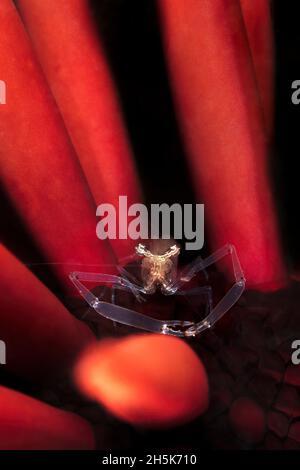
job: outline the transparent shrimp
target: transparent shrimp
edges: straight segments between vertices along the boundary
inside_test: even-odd
[[[147,249],[145,245],[139,244],[136,248],[136,252],[132,257],[126,258],[118,267],[120,276],[107,274],[74,271],[68,275],[80,294],[93,309],[100,315],[115,322],[156,333],[167,334],[183,337],[195,337],[207,329],[213,327],[218,320],[237,302],[244,290],[246,281],[234,246],[229,244],[225,246],[206,258],[199,257],[184,268],[179,276],[177,272],[177,260],[180,250],[176,243],[163,252],[159,252]],[[140,303],[159,289],[163,295],[192,295],[199,294],[206,297],[206,317],[197,323],[188,321],[172,320],[159,320],[127,308],[117,305],[115,299],[115,289],[131,292]],[[212,306],[212,290],[210,286],[206,286],[183,290],[184,287],[196,274],[228,255],[231,256],[235,282],[215,307]],[[88,289],[82,282],[91,282],[111,285],[112,289],[111,303],[103,301]],[[140,258],[141,278],[140,282],[124,267],[126,262]]]

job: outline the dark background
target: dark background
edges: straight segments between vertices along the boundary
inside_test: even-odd
[[[275,125],[275,140],[270,162],[274,169],[275,191],[286,254],[291,264],[298,270],[300,263],[300,228],[299,213],[300,191],[299,181],[300,169],[299,161],[300,153],[300,106],[295,106],[291,100],[292,91],[291,86],[292,82],[300,78],[300,2],[296,0],[285,2],[278,0],[273,0],[273,13],[275,37],[276,67],[276,87],[275,102],[276,106]]]
[[[136,159],[147,203],[164,202],[194,203],[195,199],[188,174],[185,155],[176,120],[167,74],[158,22],[155,0],[90,0],[116,83],[133,149]],[[300,152],[300,106],[293,105],[291,101],[291,83],[300,77],[300,0],[273,0],[272,4],[276,47],[276,124],[274,145],[270,157],[270,169],[272,173],[276,202],[286,257],[289,264],[296,268],[300,267],[300,225],[298,219],[299,179],[298,160]],[[0,238],[24,263],[45,261],[24,227],[21,220],[0,186],[1,222]],[[54,281],[51,275],[42,273],[43,281],[53,287]]]

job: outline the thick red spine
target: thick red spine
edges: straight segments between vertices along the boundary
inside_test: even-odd
[[[18,0],[19,8],[43,69],[61,112],[97,205],[104,202],[112,204],[117,208],[119,195],[127,195],[129,205],[141,201],[141,193],[134,161],[126,131],[121,114],[121,108],[99,35],[93,21],[88,0],[63,0],[56,2],[49,0]],[[135,242],[128,238],[124,239],[110,240],[118,258],[132,254]]]
[[[7,103],[0,106],[0,177],[11,198],[49,262],[91,264],[114,264],[114,260],[107,243],[96,238],[96,208],[88,189],[75,153],[67,135],[63,122],[34,54],[28,38],[18,14],[11,0],[2,0],[0,6],[0,63],[1,79],[6,83],[7,93]],[[65,285],[69,285],[63,263],[54,266]]]
[[[93,450],[95,447],[94,435],[91,427],[84,419],[72,413],[60,410],[20,393],[1,386],[0,391],[0,450]]]
[[[19,261],[2,245],[0,245],[0,263],[1,267],[0,286],[0,339],[6,343],[6,363],[5,368],[32,381],[49,379],[60,374],[73,363],[78,353],[82,348],[93,340],[93,335],[87,326],[72,316],[53,294]]]
[[[246,277],[248,286],[267,290],[279,287],[286,275],[280,248],[277,225],[267,165],[267,142],[258,90],[239,1],[209,0],[161,0],[158,4],[160,9],[161,23],[174,97],[196,191],[200,201],[205,203],[206,225],[212,247],[216,249],[227,243],[231,243],[236,246]]]

